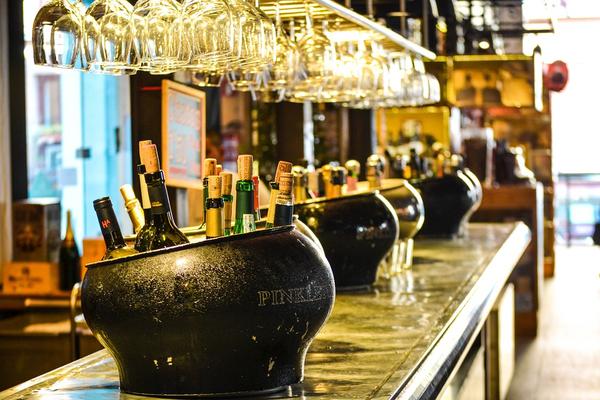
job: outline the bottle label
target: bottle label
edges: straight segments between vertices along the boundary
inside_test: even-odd
[[[274,219],[274,226],[281,226],[292,225],[293,217],[293,206],[287,205],[277,204],[276,207]]]
[[[223,236],[223,227],[222,208],[207,208],[206,234],[206,238],[213,238]]]
[[[255,223],[254,214],[244,214],[243,217],[243,231],[244,233],[251,232],[255,230]]]
[[[159,183],[157,184],[148,185],[148,191],[151,204],[152,212],[154,215],[163,214],[170,212],[170,205],[166,186]]]

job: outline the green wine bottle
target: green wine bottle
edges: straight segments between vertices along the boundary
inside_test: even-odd
[[[75,242],[71,219],[71,211],[67,209],[67,225],[65,235],[60,247],[59,254],[59,286],[61,290],[70,291],[75,283],[79,282],[81,278],[81,273],[80,254]]]
[[[136,253],[136,250],[126,245],[113,208],[112,203],[109,197],[104,197],[99,199],[94,200],[93,205],[96,212],[106,247],[106,251],[102,259],[104,260],[123,257]]]
[[[146,146],[152,146],[151,140],[139,141],[139,155],[141,163],[137,167],[138,176],[140,181],[140,190],[142,202],[142,206],[144,211],[144,226],[137,232],[135,245],[134,248],[139,252],[147,251],[150,250],[150,243],[154,234],[154,229],[151,206],[148,194],[148,190],[144,176],[147,172],[147,165],[151,167],[153,171],[157,171],[159,167],[158,164],[151,161],[154,157],[154,148],[150,147],[146,150]]]
[[[234,230],[235,234],[251,232],[256,230],[254,208],[254,183],[252,179],[252,169],[253,159],[252,155],[239,155],[237,160],[238,166],[238,180],[236,184],[236,212]]]

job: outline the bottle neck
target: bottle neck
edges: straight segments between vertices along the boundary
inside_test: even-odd
[[[145,175],[148,191],[149,199],[153,217],[155,223],[163,218],[172,219],[172,215],[170,203],[166,186],[163,173],[160,170],[159,172]]]
[[[120,227],[112,206],[105,206],[107,207],[97,208],[96,211],[97,217],[99,222],[107,250],[110,251],[115,249],[122,248],[126,246]]]
[[[64,238],[64,242],[69,243],[69,244],[74,243],[74,235],[72,227],[71,217],[71,213],[69,209],[66,215],[66,229]]]
[[[245,214],[254,214],[254,184],[252,180],[239,180],[236,184],[236,191],[237,195],[236,204],[236,218],[241,218]]]

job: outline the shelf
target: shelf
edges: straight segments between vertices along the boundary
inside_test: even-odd
[[[383,25],[353,11],[332,0],[312,0],[308,3],[315,24],[322,19],[330,19],[330,29],[349,31],[367,35],[377,40],[389,51],[399,51],[406,50],[431,60],[436,59],[436,54],[427,49],[414,43]],[[304,1],[298,0],[259,0],[260,8],[269,16],[274,19],[276,12],[276,5],[279,4],[281,20],[303,20],[306,14]]]

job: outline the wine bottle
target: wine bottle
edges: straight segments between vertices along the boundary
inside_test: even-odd
[[[120,187],[120,192],[125,203],[125,207],[132,222],[134,230],[136,234],[142,229],[145,224],[145,220],[144,211],[132,188],[130,184],[125,184]]]
[[[74,284],[80,281],[81,275],[80,253],[75,242],[71,218],[71,211],[69,209],[66,214],[67,223],[65,235],[60,247],[59,254],[59,286],[61,290],[66,291],[71,290]]]
[[[123,257],[136,253],[137,251],[126,245],[113,208],[112,203],[109,197],[105,197],[94,200],[93,204],[105,243],[106,251],[102,259],[104,260]]]
[[[266,227],[269,228],[273,226],[276,202],[277,197],[279,190],[279,181],[282,173],[290,173],[292,169],[292,163],[285,161],[279,161],[275,174],[274,180],[270,184],[271,189],[270,196],[270,201],[266,221]]]
[[[381,180],[383,173],[383,162],[380,156],[374,154],[369,156],[367,160],[367,168],[366,170],[367,180],[369,183],[369,189],[377,189],[381,187]]]
[[[203,174],[204,172],[203,185],[203,221],[202,226],[206,225],[206,201],[208,197],[208,176],[212,175],[216,175],[217,160],[213,158],[206,158],[204,161],[204,167]]]
[[[358,189],[358,184],[360,172],[360,163],[356,160],[348,160],[345,164],[347,171],[347,179],[346,177],[347,185],[347,192],[352,193]]]
[[[152,145],[152,141],[149,140],[139,141],[139,151],[140,163],[137,167],[137,171],[140,182],[140,190],[142,202],[142,206],[144,211],[144,225],[137,234],[134,248],[139,252],[147,251],[150,250],[150,243],[154,234],[154,227],[151,206],[148,194],[148,190],[144,176],[147,171],[146,165],[154,164],[147,156],[154,153],[145,150],[145,147]],[[158,169],[158,165],[152,165],[152,169]]]
[[[330,182],[330,186],[328,198],[334,198],[342,196],[342,190],[343,186],[346,182],[346,172],[345,168],[341,167],[334,167],[331,172]]]
[[[159,169],[158,153],[155,145],[150,145],[143,148],[147,153],[147,172],[144,176],[148,189],[149,198],[151,206],[154,230],[149,245],[150,250],[169,247],[190,242],[187,238],[178,228],[174,222],[168,195],[163,171]]]
[[[254,184],[252,178],[252,163],[253,159],[252,155],[239,155],[237,160],[238,166],[238,180],[236,184],[236,209],[234,231],[235,234],[251,232],[255,230],[254,197]]]
[[[231,235],[232,227],[232,212],[233,204],[232,185],[233,177],[232,173],[223,171],[220,175],[222,179],[222,197],[224,204],[223,212],[224,216],[224,235],[226,236]]]
[[[293,206],[292,187],[293,175],[287,172],[283,172],[280,177],[278,194],[277,196],[274,217],[274,226],[284,226],[293,224]]]
[[[208,196],[206,200],[206,208],[207,212],[206,221],[206,238],[212,238],[219,237],[224,235],[223,222],[223,214],[224,202],[221,196],[222,189],[221,186],[221,177],[216,175],[208,176]]]

